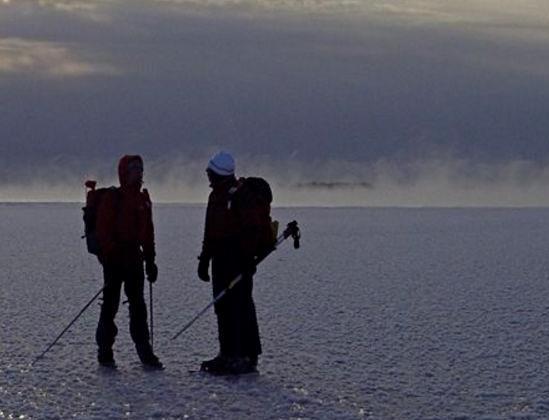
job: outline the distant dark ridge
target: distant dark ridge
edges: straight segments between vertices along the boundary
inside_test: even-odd
[[[294,185],[298,188],[326,189],[355,189],[353,188],[369,189],[373,187],[371,183],[363,181],[364,182],[324,182],[312,181],[314,182],[298,183]]]

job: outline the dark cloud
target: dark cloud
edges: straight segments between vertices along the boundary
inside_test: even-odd
[[[525,17],[514,13],[491,14],[493,2],[485,0],[482,7],[459,8],[415,1],[371,2],[367,8],[359,2],[318,2],[307,9],[303,2],[281,2],[279,11],[264,6],[268,3],[243,1],[229,8],[221,1],[208,2],[206,6],[189,1],[83,2],[42,1],[0,4],[0,88],[2,92],[0,119],[0,158],[2,178],[23,183],[32,179],[36,167],[49,168],[43,174],[57,174],[50,169],[62,165],[68,172],[80,174],[97,167],[102,175],[122,153],[143,153],[153,162],[200,161],[220,146],[253,161],[297,162],[302,171],[313,161],[317,166],[333,160],[371,166],[381,161],[407,162],[442,157],[496,165],[525,160],[542,164],[549,158],[549,121],[545,116],[549,103],[549,54],[536,12]],[[332,179],[315,180],[321,183],[371,182],[367,179],[344,180],[332,171]]]

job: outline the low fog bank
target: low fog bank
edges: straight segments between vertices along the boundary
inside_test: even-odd
[[[292,160],[277,162],[264,158],[242,156],[238,161],[238,176],[262,176],[271,183],[275,198],[274,206],[415,206],[454,207],[481,206],[500,207],[549,206],[549,164],[527,161],[517,161],[501,163],[477,163],[466,160],[446,158],[435,158],[415,161],[381,160],[373,163],[336,160],[332,161],[313,161],[305,163]],[[101,186],[117,185],[115,168],[105,164],[93,165],[93,169],[86,171],[74,168],[78,165],[52,166],[9,174],[0,180],[0,202],[41,201],[83,202],[85,194],[83,183],[87,179],[96,179]],[[154,202],[205,203],[209,191],[205,170],[205,161],[190,161],[183,159],[146,162],[145,173],[145,187],[149,189]]]

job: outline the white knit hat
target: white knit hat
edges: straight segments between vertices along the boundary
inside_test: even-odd
[[[217,174],[223,176],[227,176],[235,174],[235,161],[231,154],[224,151],[220,151],[210,159],[207,168]]]

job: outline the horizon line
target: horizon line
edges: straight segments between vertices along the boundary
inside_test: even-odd
[[[285,208],[299,208],[354,209],[510,209],[549,209],[549,205],[431,205],[379,205],[333,204],[302,204],[294,205],[284,204],[272,206],[272,208],[284,209]],[[25,201],[17,200],[0,200],[0,205],[85,205],[84,201],[40,200],[29,200]],[[176,205],[192,207],[204,207],[208,204],[205,202],[164,201],[160,200],[153,203],[155,205]]]

